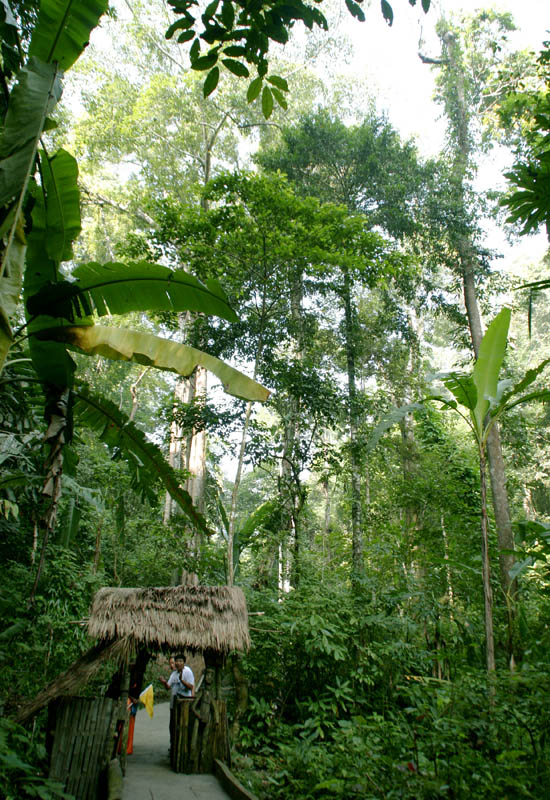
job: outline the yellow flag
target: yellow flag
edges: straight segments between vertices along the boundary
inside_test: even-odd
[[[141,693],[139,696],[139,700],[143,703],[150,717],[153,718],[154,710],[153,712],[154,696],[153,685],[149,684]]]

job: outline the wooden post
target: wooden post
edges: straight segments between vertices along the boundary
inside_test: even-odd
[[[215,757],[227,761],[229,757],[229,744],[226,705],[221,695],[221,685],[223,662],[223,656],[211,650],[204,653],[204,657],[206,666],[203,683],[191,705],[188,771],[192,772],[207,773],[212,771]]]
[[[119,703],[119,708],[118,721],[122,723],[122,729],[120,737],[122,742],[119,758],[123,775],[124,777],[126,770],[126,754],[128,730],[128,699],[130,674],[128,666],[124,671],[121,683],[121,693]]]

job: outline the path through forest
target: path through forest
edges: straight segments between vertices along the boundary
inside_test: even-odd
[[[124,781],[123,800],[179,800],[183,797],[195,800],[227,800],[228,796],[213,775],[186,775],[174,773],[170,768],[168,748],[169,744],[169,703],[154,705],[154,716],[151,720],[144,708],[139,710],[136,719],[133,754],[127,757],[126,775]]]

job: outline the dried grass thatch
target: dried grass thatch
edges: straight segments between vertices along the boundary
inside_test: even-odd
[[[56,697],[76,694],[82,686],[87,683],[99,669],[105,661],[123,662],[128,660],[132,644],[130,640],[126,637],[107,644],[103,642],[95,646],[82,655],[71,667],[38,693],[32,700],[26,703],[19,708],[15,717],[16,722],[23,723],[27,721]]]
[[[104,588],[98,591],[94,599],[88,625],[88,633],[93,638],[106,641],[127,637],[136,645],[143,645],[152,649],[213,650],[219,653],[248,649],[250,644],[246,603],[242,590],[238,587],[216,586],[182,585],[175,587],[126,588]]]

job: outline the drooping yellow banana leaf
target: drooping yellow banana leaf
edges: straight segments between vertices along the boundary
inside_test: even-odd
[[[221,381],[226,392],[239,398],[250,401],[266,401],[270,393],[265,387],[219,359],[195,348],[146,333],[125,329],[96,325],[55,328],[40,331],[37,335],[41,339],[61,341],[89,354],[98,354],[114,360],[131,360],[141,364],[177,373],[185,377],[189,376],[197,366],[201,366],[216,375]]]

